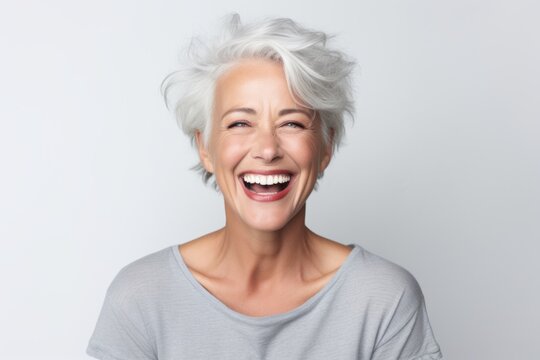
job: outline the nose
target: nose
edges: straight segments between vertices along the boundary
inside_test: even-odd
[[[276,135],[274,129],[267,128],[265,129],[260,128],[257,132],[257,136],[255,137],[252,151],[252,155],[254,158],[263,160],[266,163],[271,163],[278,159],[282,158],[282,153],[278,137]]]

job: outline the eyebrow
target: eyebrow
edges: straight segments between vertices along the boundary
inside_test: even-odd
[[[279,111],[278,116],[283,116],[288,115],[294,113],[301,113],[305,114],[308,118],[310,118],[314,115],[308,111],[303,109],[293,108],[286,108],[288,109],[283,109]],[[222,115],[222,119],[227,115],[233,112],[244,112],[252,115],[256,115],[257,113],[254,109],[245,107],[240,107],[242,108],[234,108],[227,111]]]

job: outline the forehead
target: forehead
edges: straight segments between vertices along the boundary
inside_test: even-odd
[[[217,111],[225,111],[230,107],[250,106],[249,107],[265,106],[306,108],[297,102],[290,92],[283,67],[281,63],[265,59],[247,59],[236,63],[222,75],[218,79],[216,83],[214,104]]]

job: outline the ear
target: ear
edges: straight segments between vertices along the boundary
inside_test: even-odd
[[[199,155],[200,160],[202,165],[205,169],[207,171],[211,173],[214,173],[213,164],[209,151],[204,143],[204,138],[202,133],[198,130],[197,130],[195,134],[195,138]]]
[[[333,154],[334,134],[334,128],[329,128],[330,132],[328,141],[325,145],[323,142],[324,147],[321,158],[320,167],[320,173],[323,173],[328,166],[331,160]]]

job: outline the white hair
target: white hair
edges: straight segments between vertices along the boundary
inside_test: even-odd
[[[352,98],[351,75],[355,62],[347,57],[343,52],[327,47],[327,41],[330,37],[323,32],[310,30],[287,18],[268,18],[256,23],[242,24],[237,13],[226,16],[223,35],[208,44],[197,38],[193,38],[186,52],[185,66],[167,76],[160,87],[168,109],[173,109],[178,124],[194,145],[195,134],[199,130],[203,135],[203,140],[206,144],[209,137],[212,120],[215,87],[217,79],[233,65],[242,59],[255,58],[262,58],[280,62],[283,66],[288,86],[292,96],[305,106],[316,111],[321,120],[323,136],[326,145],[331,140],[334,151],[340,146],[344,135],[344,119],[348,117],[353,120],[354,105]],[[205,183],[213,176],[200,163],[193,168],[200,172]]]

